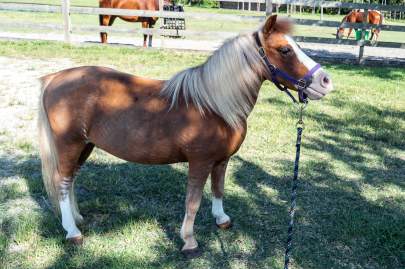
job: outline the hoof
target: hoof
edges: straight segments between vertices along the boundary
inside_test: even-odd
[[[216,224],[218,228],[223,229],[221,230],[225,230],[231,228],[233,225],[231,221],[230,220],[226,222],[221,224]]]
[[[193,259],[201,256],[202,254],[202,252],[198,247],[193,249],[189,249],[183,250],[181,251],[185,258],[188,259]]]
[[[72,245],[79,246],[83,245],[83,236],[81,235],[78,236],[70,238],[67,239],[67,242]]]

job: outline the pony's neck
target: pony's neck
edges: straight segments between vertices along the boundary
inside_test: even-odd
[[[252,102],[249,108],[249,110],[247,114],[247,118],[248,117],[254,108],[254,107],[256,104],[259,94],[260,90],[262,86],[262,85],[266,79],[265,80],[264,76],[259,75],[259,81],[260,81],[258,85],[254,87],[251,88],[252,94]]]
[[[184,99],[186,104],[191,103],[199,110],[202,115],[206,112],[211,112],[221,117],[227,124],[233,128],[237,128],[245,122],[247,117],[251,112],[257,100],[260,88],[264,80],[263,76],[265,68],[256,43],[252,35],[242,35],[226,42],[203,64],[199,66],[187,69],[177,74],[167,82],[165,86],[162,90],[162,94],[171,99],[171,107],[175,106],[180,98]]]

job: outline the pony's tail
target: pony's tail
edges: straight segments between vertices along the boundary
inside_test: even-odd
[[[45,188],[55,213],[60,214],[59,201],[59,193],[58,180],[59,176],[58,165],[58,157],[55,143],[49,121],[48,116],[44,104],[44,93],[46,89],[53,77],[48,75],[40,79],[41,83],[41,92],[39,102],[38,124],[39,136],[39,147],[42,169],[42,175]]]

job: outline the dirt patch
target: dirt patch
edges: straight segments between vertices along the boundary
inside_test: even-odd
[[[65,68],[72,67],[73,63],[67,59],[52,59],[48,60],[30,59],[23,59],[4,57],[0,57],[0,77],[3,77],[0,87],[0,155],[11,155],[15,156],[19,151],[25,151],[36,145],[36,116],[38,105],[39,90],[40,84],[38,78],[42,76]],[[0,176],[5,176],[7,169],[1,169]]]

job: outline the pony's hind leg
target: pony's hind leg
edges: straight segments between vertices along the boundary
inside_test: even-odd
[[[206,163],[190,162],[189,165],[189,172],[187,188],[186,201],[185,205],[186,209],[185,215],[181,229],[181,237],[185,243],[181,251],[187,256],[191,258],[199,254],[198,248],[198,244],[194,236],[193,228],[196,214],[199,208],[201,201],[203,189],[206,182],[208,176],[212,168],[212,165]]]
[[[93,150],[95,145],[92,143],[87,143],[81,153],[78,160],[78,165],[80,166],[84,164],[84,163],[90,155]]]
[[[379,30],[377,29],[372,29],[371,32],[371,36],[369,40],[372,41],[377,41],[378,39],[379,34]]]
[[[50,200],[56,212],[61,213],[62,219],[62,225],[67,233],[66,238],[75,243],[82,243],[82,236],[80,230],[77,228],[76,223],[82,221],[75,199],[73,185],[74,175],[90,154],[94,146],[93,144],[86,143],[86,139],[77,135],[73,130],[69,130],[56,134],[50,124],[50,117],[55,122],[59,114],[55,113],[48,115],[45,108],[44,101],[44,94],[47,89],[42,89],[38,113],[39,145],[41,161],[43,181]],[[46,77],[42,82],[46,86],[49,82]]]
[[[57,183],[57,187],[59,192],[59,198],[58,196],[60,210],[62,219],[62,225],[67,233],[66,238],[74,244],[82,244],[82,235],[76,224],[82,222],[83,218],[80,214],[77,204],[74,191],[74,185],[75,175],[79,168],[89,156],[94,146],[94,145],[90,143],[84,145],[81,143],[61,146],[58,147],[59,158],[59,178]]]
[[[82,235],[80,231],[76,225],[76,221],[81,221],[82,218],[78,211],[76,206],[76,202],[74,199],[73,177],[62,177],[59,184],[60,191],[59,204],[62,220],[62,225],[67,233],[65,238],[75,244],[82,244]]]
[[[371,31],[371,35],[369,39],[371,41],[373,41],[373,38],[375,33],[373,29]]]
[[[222,229],[226,229],[231,227],[231,222],[230,218],[224,211],[223,206],[224,186],[225,174],[229,158],[226,160],[215,165],[212,170],[211,175],[211,188],[213,196],[212,199],[212,213],[215,219],[217,226]]]
[[[80,215],[75,196],[74,189],[74,176],[80,167],[87,159],[90,155],[94,147],[93,143],[88,143],[83,146],[82,144],[77,144],[66,147],[60,151],[63,154],[59,157],[60,177],[59,187],[60,189],[59,205],[62,218],[62,225],[67,233],[66,238],[74,244],[81,244],[83,239],[82,235],[79,229],[77,228],[76,223],[81,223],[84,218]]]
[[[151,18],[148,24],[149,29],[152,29],[154,25],[156,22],[157,21],[153,18]],[[149,37],[148,46],[148,47],[152,47],[152,39],[153,35],[151,34],[147,37]]]

